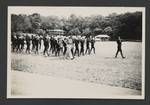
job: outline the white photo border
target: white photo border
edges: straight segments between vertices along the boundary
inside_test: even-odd
[[[12,96],[11,93],[11,14],[13,13],[11,9],[15,8],[16,7],[31,7],[29,6],[8,6],[7,9],[7,13],[8,11],[7,16],[7,96],[8,100],[10,98],[50,98],[48,97],[34,97],[18,96]],[[103,97],[99,97],[99,99],[141,99],[141,100],[145,99],[145,38],[146,26],[145,22],[146,24],[146,7],[131,7],[133,8],[137,8],[137,10],[139,9],[142,13],[142,90],[141,88],[142,95],[140,96],[113,96]],[[34,7],[54,7],[52,6],[31,6]],[[54,6],[57,7],[70,7],[68,6]],[[106,6],[104,7],[112,8],[112,6],[110,7]],[[99,6],[100,8],[104,6]],[[72,6],[75,7],[79,7],[77,6]],[[131,8],[129,7],[124,7],[127,8]],[[92,99],[96,99],[94,98],[89,98]],[[94,6],[90,6],[88,7],[92,7]],[[119,8],[118,5],[117,8]],[[85,7],[87,6],[82,6]],[[81,97],[76,97],[79,98]],[[116,7],[115,5],[114,7]],[[120,7],[122,7],[121,5]],[[55,96],[54,98],[56,98]],[[63,96],[62,98],[64,98]],[[69,96],[68,98],[70,98]],[[75,97],[74,99],[76,99]]]

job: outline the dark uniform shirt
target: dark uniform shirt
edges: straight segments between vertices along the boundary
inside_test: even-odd
[[[89,47],[89,43],[90,43],[89,39],[87,39],[86,44],[87,50]]]
[[[95,48],[94,47],[95,40],[91,40],[91,48]]]
[[[122,41],[118,39],[117,41],[118,47],[118,49],[121,49]]]

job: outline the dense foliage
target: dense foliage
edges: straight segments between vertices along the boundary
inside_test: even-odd
[[[36,33],[43,34],[48,31],[46,30],[53,29],[62,29],[66,32],[65,35],[85,35],[87,36],[92,35],[94,36],[100,34],[108,34],[113,40],[115,37],[116,36],[120,36],[125,39],[132,40],[141,40],[142,38],[142,12],[136,12],[132,13],[118,14],[113,13],[106,17],[100,15],[85,17],[77,17],[77,16],[73,14],[71,15],[67,18],[60,18],[56,16],[47,16],[49,17],[40,16],[40,14],[35,13],[31,15],[27,15],[21,14],[18,15],[14,14],[11,15],[11,30],[12,32],[16,32],[20,31],[30,33]]]

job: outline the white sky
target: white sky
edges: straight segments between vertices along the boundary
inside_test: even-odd
[[[48,6],[50,7],[46,6],[10,6],[8,7],[8,11],[9,13],[20,14],[24,14],[29,15],[34,13],[38,13],[43,16],[50,16],[52,15],[62,17],[67,17],[71,15],[72,14],[74,14],[78,16],[82,16],[85,17],[83,16],[98,15],[107,16],[112,13],[116,13],[119,14],[129,12],[131,12],[142,11],[146,9],[143,7],[81,7],[65,6]]]

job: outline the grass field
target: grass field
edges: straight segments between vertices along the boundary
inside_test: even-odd
[[[11,66],[12,70],[16,70],[25,72],[36,73],[43,75],[49,75],[54,77],[58,77],[71,79],[80,81],[91,82],[99,84],[122,87],[139,90],[141,90],[141,82],[142,62],[142,43],[140,42],[124,42],[122,46],[123,52],[126,57],[125,59],[121,59],[120,53],[118,57],[119,58],[114,58],[117,48],[116,42],[96,42],[96,54],[87,55],[79,57],[77,57],[73,60],[67,60],[62,57],[53,57],[55,56],[46,57],[41,54],[37,55],[33,54],[27,55],[29,54],[21,54],[11,53]]]

